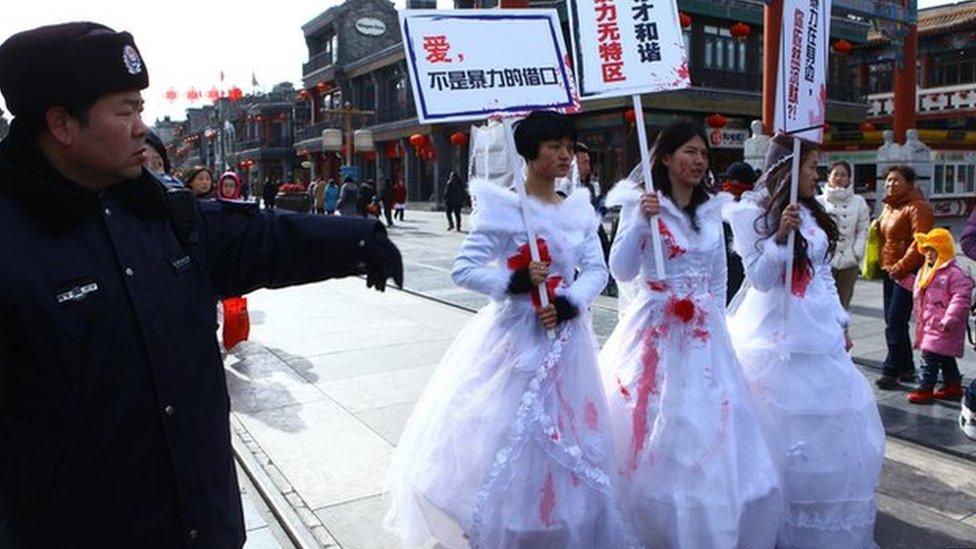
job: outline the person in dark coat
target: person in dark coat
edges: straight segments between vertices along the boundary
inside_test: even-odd
[[[737,202],[743,193],[752,190],[754,185],[758,178],[757,171],[745,162],[738,162],[730,165],[719,177],[722,182],[721,191],[730,193]],[[730,224],[723,221],[727,261],[727,283],[726,304],[730,303],[740,288],[745,278],[745,273],[741,257],[735,251],[733,245],[733,235]]]
[[[388,227],[392,227],[394,224],[393,219],[394,195],[393,184],[388,178],[384,183],[381,193],[381,200],[384,214]]]
[[[370,286],[383,290],[388,278],[402,284],[402,260],[382,225],[375,221],[259,211],[254,204],[195,199],[187,188],[167,189],[143,164],[147,129],[140,116],[148,75],[132,36],[94,23],[68,23],[15,34],[0,46],[0,91],[14,117],[10,133],[0,144],[0,230],[5,236],[0,258],[0,520],[0,547],[241,548],[245,537],[240,494],[231,447],[228,392],[216,335],[215,300],[221,297],[362,273]]]
[[[376,197],[376,192],[375,183],[370,179],[359,186],[357,200],[357,212],[363,217],[370,215],[369,209]]]
[[[263,187],[262,194],[265,209],[273,210],[275,207],[276,198],[280,186],[280,182],[271,180],[269,177],[265,182]]]
[[[447,231],[455,229],[461,232],[461,211],[468,200],[468,194],[464,184],[456,172],[452,171],[448,178],[445,193],[445,201],[446,213],[449,224]]]

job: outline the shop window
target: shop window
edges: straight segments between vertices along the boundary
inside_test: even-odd
[[[976,166],[970,163],[947,163],[934,165],[933,188],[933,196],[971,195],[976,189]]]
[[[868,65],[868,85],[870,93],[884,93],[892,90],[893,76],[893,64],[890,62],[877,63]]]
[[[931,56],[929,71],[929,86],[944,86],[976,82],[976,49],[962,50]]]
[[[704,68],[724,71],[746,73],[746,41],[733,39],[728,28],[704,25]]]

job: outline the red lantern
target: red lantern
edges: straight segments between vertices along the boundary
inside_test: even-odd
[[[716,113],[711,115],[706,118],[706,121],[709,127],[719,129],[723,128],[727,125],[728,121],[726,117],[720,114]]]
[[[178,98],[178,94],[176,90],[172,87],[171,87],[165,92],[164,96],[170,103],[174,102]]]
[[[748,37],[751,33],[751,27],[745,23],[739,22],[730,27],[730,33],[733,38],[739,39],[743,39]]]
[[[397,141],[391,141],[386,143],[385,150],[385,156],[388,158],[401,158],[401,152],[399,144]]]
[[[230,89],[228,93],[228,97],[233,103],[238,101],[243,98],[243,93],[241,89],[235,86]]]
[[[193,103],[200,99],[202,95],[201,92],[193,87],[186,91],[186,99],[192,103]]]
[[[636,114],[634,109],[627,109],[624,113],[624,117],[626,121],[629,125],[634,125],[636,120]]]
[[[207,97],[213,102],[216,102],[220,97],[220,92],[216,87],[212,87],[207,93]]]
[[[839,54],[846,55],[851,53],[853,49],[853,45],[848,41],[844,39],[840,39],[835,42],[832,47],[835,52]]]
[[[875,131],[875,127],[872,123],[865,121],[866,122],[862,122],[859,126],[859,130],[862,132],[868,132]]]
[[[454,145],[459,146],[463,146],[467,144],[469,139],[467,134],[460,132],[456,132],[450,135],[450,142]]]
[[[410,136],[409,141],[412,146],[418,149],[425,147],[429,142],[427,136],[422,134],[414,134]]]
[[[298,97],[300,101],[303,101],[307,99],[308,95],[308,90],[304,89],[303,89],[298,92]]]
[[[318,82],[320,83],[316,84],[316,89],[321,93],[327,90],[328,89],[328,85],[324,82]]]
[[[682,28],[689,28],[692,24],[692,18],[687,14],[683,12],[679,12],[679,18],[680,24]]]

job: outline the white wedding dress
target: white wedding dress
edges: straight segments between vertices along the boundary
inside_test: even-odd
[[[728,334],[725,321],[726,261],[720,208],[730,195],[715,196],[696,209],[697,231],[688,216],[663,196],[660,224],[662,234],[666,279],[657,281],[652,249],[650,225],[639,208],[640,192],[626,179],[612,191],[609,201],[622,205],[621,225],[610,255],[611,272],[618,281],[634,281],[637,292],[600,354],[601,369],[613,420],[617,462],[616,473],[625,515],[645,546],[655,548],[773,548],[781,514],[781,496],[776,472]]]
[[[801,233],[807,241],[811,268],[802,276],[796,276],[787,319],[783,315],[787,248],[765,237],[762,203],[767,195],[763,190],[745,194],[739,203],[729,205],[724,214],[732,225],[736,251],[743,259],[747,279],[734,304],[728,322],[735,347],[756,402],[783,484],[786,508],[776,547],[846,549],[874,547],[875,495],[884,456],[885,435],[872,391],[845,351],[843,329],[849,318],[840,304],[827,255],[828,238],[806,206],[801,206]]]
[[[549,205],[527,198],[532,223],[552,255],[551,276],[563,277],[556,294],[565,295],[580,311],[579,316],[556,326],[554,341],[547,338],[528,295],[512,296],[505,293],[512,274],[506,261],[524,249],[527,238],[515,192],[475,179],[470,185],[475,204],[472,227],[455,262],[453,277],[457,285],[487,294],[493,299],[462,330],[435,370],[402,435],[390,471],[391,506],[385,523],[408,547],[437,542],[447,547],[514,548],[613,548],[627,545],[623,522],[617,510],[612,476],[612,443],[606,403],[598,375],[596,346],[588,306],[606,284],[607,274],[587,193],[574,193],[559,204]]]

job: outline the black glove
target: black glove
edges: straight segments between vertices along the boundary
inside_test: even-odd
[[[579,315],[579,309],[564,296],[557,296],[554,301],[553,304],[556,310],[557,319],[557,323],[561,323],[573,319]]]
[[[506,292],[513,295],[529,293],[534,288],[527,267],[513,271]]]
[[[389,239],[381,224],[377,224],[377,229],[368,246],[366,252],[367,275],[366,279],[368,288],[374,288],[381,292],[385,290],[387,280],[391,278],[399,288],[403,288],[403,264],[401,255],[398,249]]]

